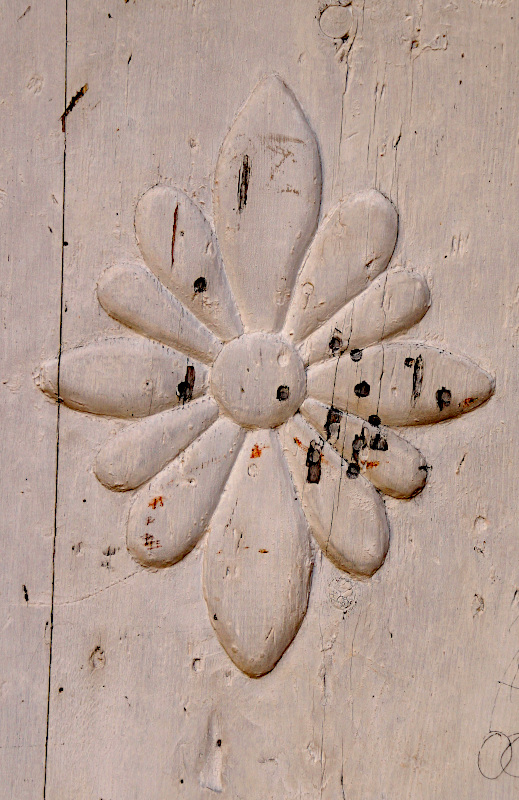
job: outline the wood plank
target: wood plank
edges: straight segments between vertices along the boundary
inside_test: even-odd
[[[2,563],[0,584],[1,650],[0,685],[0,783],[2,796],[30,800],[42,796],[44,785],[55,504],[57,408],[38,391],[32,378],[45,354],[59,348],[62,233],[63,141],[60,117],[63,111],[65,52],[65,0],[16,1],[0,7],[2,58],[0,62],[0,101],[3,145],[0,160],[0,259],[2,279],[0,302],[3,335],[0,342],[2,430],[2,457],[0,467],[2,506]]]
[[[385,499],[391,540],[385,564],[369,580],[353,581],[317,552],[307,615],[295,639],[272,672],[256,681],[237,670],[219,644],[207,615],[201,579],[203,543],[170,569],[146,570],[131,559],[124,536],[132,496],[107,491],[92,473],[96,455],[110,434],[126,423],[61,408],[55,615],[48,767],[48,797],[122,799],[181,797],[197,800],[218,793],[227,800],[326,800],[367,798],[505,800],[516,785],[507,774],[489,782],[478,769],[478,753],[492,724],[510,736],[519,724],[519,703],[493,706],[499,683],[516,654],[517,519],[516,474],[517,319],[515,255],[519,248],[516,184],[518,25],[513,6],[495,2],[431,3],[371,0],[353,10],[357,27],[347,74],[333,41],[318,28],[319,4],[308,0],[253,0],[127,3],[69,0],[68,77],[69,97],[89,85],[67,118],[67,179],[64,344],[71,348],[124,330],[99,307],[95,291],[98,278],[108,266],[142,261],[133,230],[137,200],[157,182],[179,187],[212,221],[211,186],[219,149],[239,109],[263,76],[278,73],[296,96],[317,139],[323,170],[322,220],[347,194],[374,188],[389,197],[399,214],[399,235],[391,264],[422,273],[431,288],[431,309],[404,338],[463,354],[497,377],[496,396],[472,414],[434,426],[406,429],[405,436],[432,465],[425,490],[411,500]]]

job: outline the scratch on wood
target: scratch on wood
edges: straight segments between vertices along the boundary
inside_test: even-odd
[[[423,376],[423,358],[419,354],[414,363],[413,376],[412,403],[415,404],[417,400],[420,396],[422,388]]]
[[[62,124],[62,131],[65,132],[65,124],[66,118],[74,108],[80,99],[85,95],[88,90],[88,83],[85,83],[71,99],[63,114],[61,118]]]
[[[250,160],[246,153],[243,157],[242,166],[239,171],[238,184],[238,189],[237,193],[238,197],[238,212],[241,213],[246,206],[251,169]]]
[[[173,220],[172,236],[171,247],[171,263],[173,267],[174,261],[174,248],[177,228],[178,220],[178,202],[175,208]]]

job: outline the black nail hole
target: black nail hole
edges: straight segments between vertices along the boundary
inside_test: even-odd
[[[201,276],[194,281],[194,289],[195,293],[202,293],[206,291],[207,287],[207,282],[205,278],[206,277]]]
[[[362,356],[362,350],[358,349],[352,349],[350,353],[350,357],[352,361],[357,362],[361,360]]]
[[[284,401],[288,400],[289,396],[289,387],[285,385],[280,385],[277,390],[277,400],[280,401]]]
[[[355,395],[360,398],[364,398],[370,395],[370,386],[365,380],[355,385],[354,390]]]
[[[381,421],[379,416],[375,414],[374,415],[370,415],[368,418],[368,423],[373,426],[375,427],[379,427],[381,425]]]
[[[222,740],[220,739],[218,739],[216,743],[217,747],[221,747],[222,743]]]

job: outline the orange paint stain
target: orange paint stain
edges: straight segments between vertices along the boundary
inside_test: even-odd
[[[158,497],[153,498],[153,500],[149,502],[148,506],[152,508],[152,509],[156,509],[158,505],[162,507],[164,505],[162,496],[158,496]]]
[[[262,452],[262,448],[260,448],[258,444],[255,444],[252,449],[250,458],[252,459],[261,457]]]
[[[379,465],[380,462],[376,461],[368,461],[366,464],[366,469],[370,469],[379,466]]]

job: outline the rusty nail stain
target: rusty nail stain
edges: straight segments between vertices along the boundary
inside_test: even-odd
[[[148,506],[155,510],[157,506],[158,505],[162,507],[164,505],[163,498],[162,496],[158,496],[154,498],[148,504]]]
[[[161,547],[160,541],[147,532],[144,536],[144,544],[146,548],[150,550],[157,549]]]
[[[260,448],[258,444],[254,444],[253,448],[252,449],[250,457],[251,459],[258,458],[261,456],[262,452],[262,448]]]

